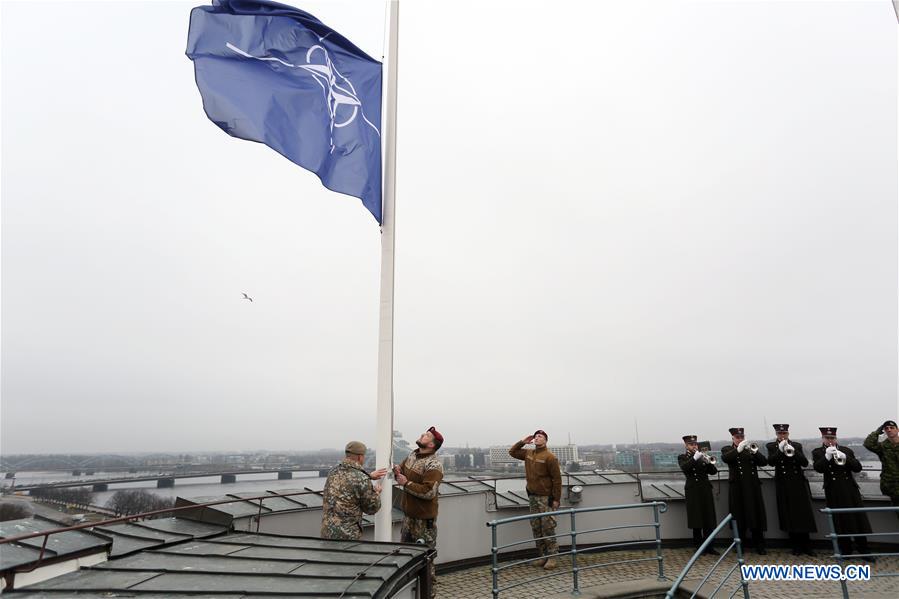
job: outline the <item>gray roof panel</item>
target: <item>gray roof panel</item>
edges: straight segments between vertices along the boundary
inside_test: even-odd
[[[205,556],[201,559],[194,555],[160,553],[153,551],[146,551],[131,556],[99,564],[94,568],[112,570],[149,570],[172,571],[209,572],[222,572],[256,574],[286,574],[296,569],[298,564],[288,561],[272,561],[221,556],[219,557]]]
[[[179,518],[174,517],[158,519],[146,520],[137,523],[139,526],[178,535],[184,535],[196,538],[203,538],[226,532],[225,527],[207,523]]]
[[[75,553],[93,549],[97,550],[110,544],[109,540],[86,531],[68,531],[50,535],[47,541],[46,548],[57,554]],[[0,537],[9,537],[60,528],[60,524],[51,521],[38,518],[27,518],[0,522]],[[15,543],[40,549],[44,541],[44,537],[36,537]]]
[[[98,527],[95,529],[101,533],[109,533],[139,538],[160,543],[169,543],[191,538],[192,535],[183,533],[175,533],[162,529],[157,529],[145,526],[139,523],[120,523]]]
[[[121,590],[127,590],[137,584],[159,576],[159,572],[124,572],[108,571],[97,569],[83,569],[28,586],[29,590],[47,590],[56,589],[68,591],[90,590],[101,591],[110,589]]]
[[[40,555],[40,550],[15,543],[3,544],[0,552],[0,571],[4,571],[26,564],[32,563],[37,561]],[[45,559],[56,556],[55,552],[49,552],[45,554]]]
[[[197,555],[227,555],[239,551],[248,547],[248,545],[225,543],[220,543],[200,541],[183,543],[173,546],[157,549],[157,553]]]
[[[219,574],[212,576],[199,573],[164,573],[157,576],[155,572],[152,577],[128,588],[135,591],[153,591],[173,593],[191,593],[197,591],[213,592],[217,591],[228,592],[291,593],[319,596],[325,593],[339,595],[350,586],[355,595],[372,596],[381,588],[382,581],[373,579],[362,579],[355,581],[336,578],[319,578],[291,576],[261,576],[234,574]]]

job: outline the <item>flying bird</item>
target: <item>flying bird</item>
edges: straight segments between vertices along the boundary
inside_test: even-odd
[[[253,302],[253,299],[250,297],[245,293],[243,293],[243,299],[250,300],[248,301]]]

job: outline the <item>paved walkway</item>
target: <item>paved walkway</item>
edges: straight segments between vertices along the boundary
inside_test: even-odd
[[[489,566],[479,566],[437,576],[437,596],[441,599],[470,599],[491,597],[492,580]],[[753,582],[749,586],[752,599],[825,598],[840,598],[841,594],[839,582]],[[655,578],[658,572],[657,562],[653,560],[591,569],[579,572],[580,587],[586,597],[600,585],[628,580]],[[554,571],[555,576],[520,586],[499,594],[502,599],[546,597],[570,592],[572,582],[570,568],[566,571],[561,567]],[[850,583],[851,598],[899,598],[899,577],[880,577],[867,582]],[[787,550],[770,550],[767,556],[760,556],[750,553],[746,556],[748,564],[833,564],[834,560],[820,551],[821,557],[795,557]],[[579,559],[580,567],[602,563],[639,558],[655,558],[655,550],[608,552],[584,556]],[[692,555],[692,549],[663,549],[665,574],[672,582]],[[544,571],[533,566],[520,565],[501,572],[500,587],[543,575]],[[879,558],[872,568],[872,574],[879,572],[899,572],[899,557]],[[688,580],[700,580],[714,563],[711,557],[703,556],[693,570]],[[726,585],[729,591],[722,595],[727,598],[739,583],[736,571],[732,577],[734,583]],[[725,571],[736,562],[729,555],[719,569]],[[701,590],[711,592],[718,582],[710,587],[707,583]],[[848,563],[864,563],[858,559]]]

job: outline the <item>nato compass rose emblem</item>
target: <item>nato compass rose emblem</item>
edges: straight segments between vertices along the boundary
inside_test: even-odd
[[[329,113],[331,137],[330,142],[330,153],[334,152],[333,131],[351,124],[359,116],[380,136],[378,128],[368,120],[364,113],[363,106],[351,81],[340,73],[332,61],[326,48],[321,45],[315,45],[309,48],[305,56],[307,64],[295,65],[275,57],[265,56],[254,56],[228,42],[225,47],[242,56],[258,60],[276,62],[288,67],[301,69],[310,74],[321,87]],[[325,37],[319,37],[320,43]]]

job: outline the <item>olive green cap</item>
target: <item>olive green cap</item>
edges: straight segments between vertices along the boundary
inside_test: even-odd
[[[367,447],[362,443],[358,441],[351,441],[346,445],[345,452],[348,454],[361,455],[365,455]]]

